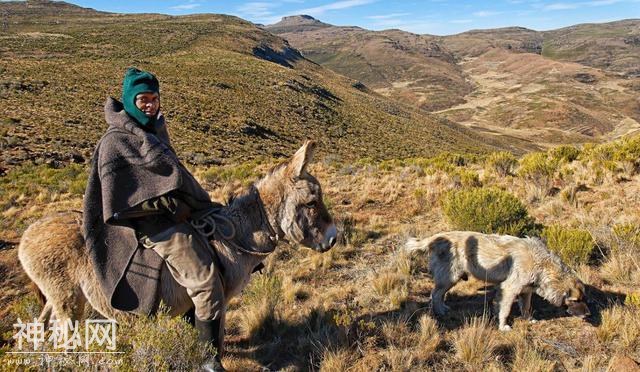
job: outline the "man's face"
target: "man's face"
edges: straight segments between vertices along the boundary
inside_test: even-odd
[[[157,115],[160,106],[160,102],[158,93],[145,92],[140,94],[136,95],[135,103],[137,108],[141,110],[147,117],[153,117]]]

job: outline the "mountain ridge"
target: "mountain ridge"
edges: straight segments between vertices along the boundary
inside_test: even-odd
[[[597,25],[598,29],[588,23],[550,31],[537,31],[521,27],[469,31],[449,36],[420,35],[398,30],[372,31],[341,26],[334,26],[311,30],[298,30],[290,27],[286,33],[278,33],[310,59],[344,75],[361,81],[378,93],[443,116],[486,134],[515,135],[524,140],[541,141],[541,144],[589,142],[616,138],[622,133],[630,133],[640,130],[640,110],[636,101],[638,81],[637,70],[640,63],[640,20],[631,19]],[[538,75],[529,74],[528,64]],[[277,24],[275,29],[267,25],[266,30],[278,31]],[[610,49],[597,47],[611,45]]]

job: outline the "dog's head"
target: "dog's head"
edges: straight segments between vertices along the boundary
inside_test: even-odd
[[[591,315],[590,311],[587,305],[585,291],[585,286],[581,281],[577,279],[573,279],[570,286],[565,293],[563,302],[567,307],[567,313],[573,316],[579,317],[583,319]]]

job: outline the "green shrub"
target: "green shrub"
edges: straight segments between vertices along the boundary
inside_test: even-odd
[[[451,175],[454,181],[462,187],[465,188],[478,187],[482,186],[477,172],[463,168],[458,168],[460,169],[455,170]]]
[[[535,235],[537,228],[533,220],[529,215],[524,205],[513,195],[505,191],[495,188],[473,188],[449,192],[444,195],[442,201],[444,213],[453,228],[460,230],[468,230],[486,233],[498,233],[518,236],[529,235]]]
[[[487,159],[485,164],[487,168],[494,170],[498,175],[503,177],[509,175],[513,175],[518,162],[516,157],[510,152],[502,151],[504,152],[497,152],[491,153]]]
[[[574,267],[583,264],[587,263],[594,248],[594,241],[591,235],[588,231],[580,229],[570,229],[557,225],[552,225],[543,229],[542,236],[546,241],[548,248],[555,253],[567,264]]]
[[[215,354],[215,350],[211,345],[198,342],[197,332],[191,325],[181,318],[168,316],[166,307],[161,307],[158,314],[150,318],[140,317],[131,318],[120,321],[117,336],[118,347],[119,351],[124,351],[124,362],[120,370],[153,371],[196,370],[208,356]]]
[[[552,148],[548,152],[549,157],[553,162],[560,163],[568,163],[572,162],[578,158],[580,154],[580,150],[574,146],[570,145],[563,145]]]
[[[535,152],[525,155],[520,161],[520,166],[518,171],[518,175],[530,181],[540,187],[546,187],[550,186],[551,181],[557,169],[558,165],[556,162],[550,160],[546,152]]]

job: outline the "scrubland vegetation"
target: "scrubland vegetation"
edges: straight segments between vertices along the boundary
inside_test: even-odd
[[[242,296],[232,302],[228,320],[226,366],[232,370],[276,369],[337,371],[352,370],[534,370],[538,371],[571,370],[595,371],[607,368],[613,357],[640,359],[640,266],[639,164],[640,136],[602,145],[564,146],[519,157],[504,153],[482,155],[442,154],[432,158],[414,158],[380,161],[341,162],[334,156],[320,156],[310,170],[323,184],[326,202],[340,227],[341,241],[333,250],[323,254],[284,244],[268,260],[263,274],[256,274]],[[513,332],[499,333],[490,310],[493,290],[474,280],[459,283],[449,294],[450,314],[438,319],[430,313],[429,293],[432,287],[424,257],[408,257],[402,249],[407,236],[423,236],[454,229],[539,236],[585,281],[593,315],[587,322],[569,316],[534,296],[534,316],[540,321],[531,324],[520,319],[514,307]],[[46,164],[18,166],[1,179],[1,221],[4,241],[14,241],[31,221],[50,211],[80,207],[86,168],[74,164],[58,169]],[[187,322],[160,314],[154,318],[123,321],[118,329],[119,364],[112,367],[121,370],[168,370],[193,368],[208,350],[194,341],[195,333]],[[273,165],[273,160],[264,159],[236,165],[192,168],[218,201],[246,186]],[[24,275],[12,275],[3,282],[2,351],[12,350],[12,325],[16,318],[31,319],[40,311],[34,296],[26,292]],[[0,273],[16,270],[15,249],[0,254]]]

